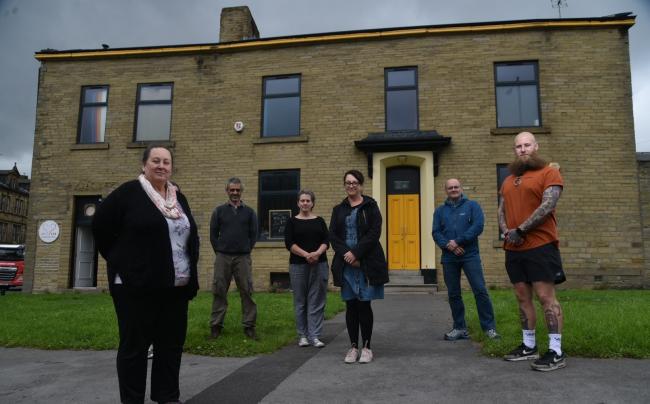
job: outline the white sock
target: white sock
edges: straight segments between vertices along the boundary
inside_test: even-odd
[[[524,330],[526,329],[522,330],[523,336],[523,343],[529,348],[533,348],[536,346],[535,329],[531,330]]]
[[[558,355],[562,355],[561,344],[561,334],[549,334],[549,349],[551,349],[555,351]]]

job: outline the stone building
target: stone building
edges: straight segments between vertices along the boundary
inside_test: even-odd
[[[17,168],[16,163],[11,170],[0,170],[0,244],[24,244],[25,242],[28,211],[29,193],[29,186],[30,182],[27,176],[20,174]]]
[[[439,255],[430,235],[433,210],[444,201],[443,183],[450,175],[462,179],[467,195],[482,204],[487,222],[480,240],[488,285],[507,286],[496,216],[498,187],[512,156],[513,135],[525,129],[536,134],[543,155],[560,166],[566,186],[558,208],[562,252],[570,287],[648,287],[648,270],[645,266],[633,124],[628,33],[636,18],[628,13],[598,18],[527,20],[410,27],[262,38],[247,6],[222,9],[219,43],[149,47],[36,52],[40,67],[28,242],[26,289],[37,291],[106,286],[105,262],[97,258],[89,228],[94,206],[115,187],[139,174],[142,149],[151,141],[162,141],[175,149],[174,178],[190,201],[201,234],[200,284],[209,290],[214,255],[209,244],[209,218],[215,206],[226,201],[225,180],[234,175],[244,180],[244,200],[259,212],[261,235],[253,253],[254,281],[258,290],[287,279],[288,254],[281,240],[283,218],[296,210],[295,197],[299,188],[311,188],[317,195],[315,212],[329,221],[331,208],[345,196],[341,178],[346,169],[360,169],[368,178],[363,191],[378,200],[384,219],[382,239],[392,270],[426,274],[440,284]],[[38,237],[43,222],[48,224],[56,239]]]

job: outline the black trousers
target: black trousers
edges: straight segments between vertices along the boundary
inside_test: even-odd
[[[150,344],[154,345],[154,356],[151,377],[151,400],[157,402],[178,401],[180,396],[179,385],[179,375],[183,346],[186,339],[188,299],[176,288],[137,295],[127,291],[120,285],[114,285],[111,293],[118,321],[120,341],[117,356],[117,372],[122,403],[143,403],[145,397],[147,369],[147,352]]]

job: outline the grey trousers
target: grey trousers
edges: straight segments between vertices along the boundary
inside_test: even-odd
[[[314,265],[304,264],[290,264],[289,269],[291,285],[293,292],[293,296],[297,333],[301,336],[306,336],[311,342],[315,338],[319,338],[321,334],[323,325],[326,300],[328,277],[329,271],[327,262],[320,262]]]
[[[213,300],[210,326],[216,326],[223,327],[228,304],[227,297],[228,290],[232,279],[234,277],[240,295],[242,311],[242,323],[244,327],[255,327],[257,311],[257,307],[252,297],[253,292],[251,258],[250,254],[240,255],[232,255],[220,253],[216,253],[212,288]]]

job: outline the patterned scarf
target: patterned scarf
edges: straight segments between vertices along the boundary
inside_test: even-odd
[[[163,198],[153,187],[143,174],[140,174],[138,178],[139,181],[144,190],[154,204],[166,218],[177,219],[182,215],[181,211],[177,205],[177,199],[176,197],[177,187],[168,181],[166,185],[167,190],[166,199]]]

